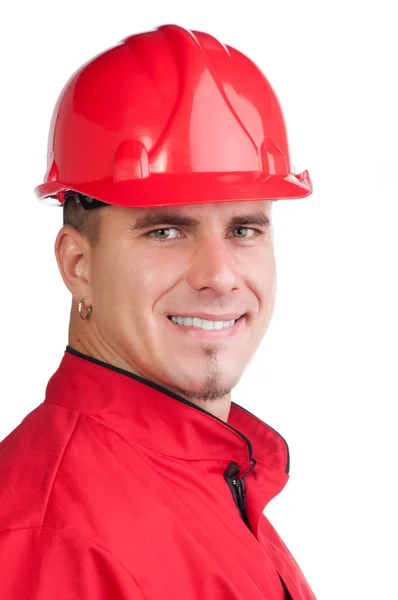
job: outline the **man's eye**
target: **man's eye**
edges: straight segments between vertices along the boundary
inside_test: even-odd
[[[154,235],[159,233],[169,232],[173,230],[177,231],[177,229],[172,227],[168,227],[170,228],[164,228],[153,230],[147,233],[146,235],[153,238],[157,241],[166,241],[169,239],[173,239],[173,238],[169,236],[163,237],[162,235],[160,236]]]
[[[243,239],[247,239],[255,237],[258,233],[262,233],[259,230],[252,228],[241,226],[239,226],[234,228],[235,231],[241,230],[239,231],[249,231],[253,232],[253,234],[249,236],[247,235],[242,236],[244,237],[238,236],[238,238]]]
[[[169,240],[178,237],[177,235],[171,236],[166,233],[167,232],[176,231],[178,234],[178,229],[174,227],[170,227],[166,228],[162,228],[151,231],[146,234],[146,236],[160,242]],[[252,239],[264,233],[260,230],[253,228],[241,226],[233,227],[233,231],[237,231],[243,233],[243,235],[234,236],[241,240]],[[251,235],[247,235],[248,232],[252,232]]]

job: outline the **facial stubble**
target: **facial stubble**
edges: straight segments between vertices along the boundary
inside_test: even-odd
[[[180,388],[176,388],[178,392],[191,402],[199,401],[208,402],[223,398],[223,397],[231,393],[231,388],[226,389],[220,385],[220,382],[222,374],[218,364],[218,350],[213,346],[205,346],[203,350],[206,360],[206,376],[203,388],[198,392]]]

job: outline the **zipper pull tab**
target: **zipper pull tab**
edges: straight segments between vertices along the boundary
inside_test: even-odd
[[[245,494],[245,486],[244,479],[242,478],[237,478],[239,479],[234,479],[232,480],[233,484],[236,488],[237,492],[237,497],[238,507],[243,513],[245,510],[246,506],[245,499],[246,501]]]
[[[242,519],[250,530],[250,524],[245,511],[246,507],[246,492],[244,478],[254,467],[256,463],[255,459],[252,457],[253,464],[243,477],[239,478],[235,476],[240,472],[241,468],[238,464],[233,461],[230,462],[224,473],[224,477],[231,491],[235,503],[239,510]]]
[[[239,510],[242,519],[249,528],[250,530],[250,525],[247,518],[245,511],[246,506],[245,489],[245,484],[243,478],[239,478],[235,476],[240,472],[241,469],[239,465],[232,461],[228,466],[224,473],[224,477],[232,493],[233,498],[235,503]]]

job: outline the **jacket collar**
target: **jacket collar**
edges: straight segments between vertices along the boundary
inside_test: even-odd
[[[262,511],[266,503],[283,489],[289,477],[289,448],[283,437],[271,427],[239,405],[231,401],[228,423],[195,404],[151,381],[80,352],[67,345],[60,365],[47,384],[45,402],[54,402],[88,415],[119,433],[127,441],[140,443],[154,450],[169,456],[191,460],[223,459],[233,461],[242,467],[239,478],[254,468],[257,491],[260,495],[257,505],[257,513]]]

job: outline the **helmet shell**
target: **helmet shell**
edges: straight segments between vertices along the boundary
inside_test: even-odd
[[[74,190],[109,204],[130,207],[145,207],[226,201],[299,198],[310,195],[313,187],[307,170],[297,175],[291,172],[287,135],[282,109],[273,89],[265,76],[251,60],[239,51],[222,43],[207,33],[192,31],[176,25],[163,25],[153,30],[129,36],[84,64],[70,78],[60,94],[53,113],[48,140],[47,171],[42,184],[34,189],[38,199],[56,198],[56,205],[62,205],[65,190]]]

